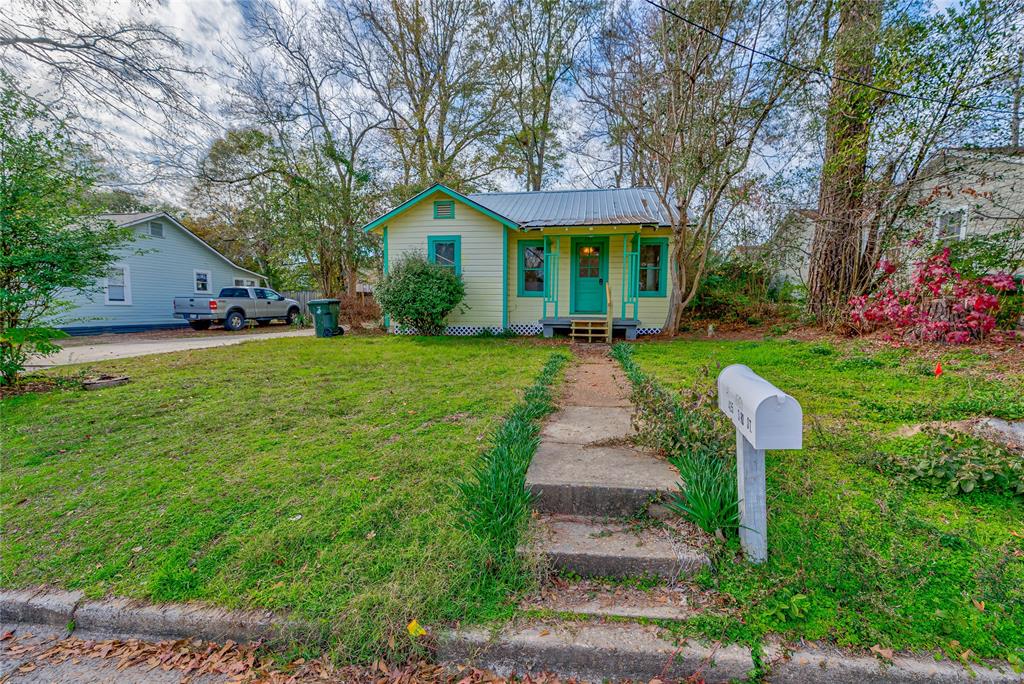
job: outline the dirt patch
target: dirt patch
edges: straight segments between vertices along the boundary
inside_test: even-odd
[[[960,433],[970,435],[998,445],[1016,453],[1024,454],[1024,421],[1007,421],[996,418],[985,417],[958,421],[934,421],[904,426],[894,432],[901,437],[912,437],[926,430],[933,430],[945,433]]]
[[[23,378],[15,386],[0,386],[0,400],[25,394],[42,393],[58,390],[74,390],[81,389],[82,384],[80,379],[64,378],[48,378],[34,376],[27,378]]]
[[[581,354],[580,362],[572,366],[567,370],[561,398],[562,405],[571,406],[621,407],[631,406],[629,399],[629,385],[619,366],[604,353],[588,351]]]

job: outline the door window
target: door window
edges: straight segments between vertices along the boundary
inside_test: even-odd
[[[601,275],[601,263],[600,246],[592,245],[581,245],[578,250],[578,277],[583,278],[599,278]]]
[[[268,295],[268,291],[264,289],[260,288],[255,288],[254,290],[255,298],[260,299],[271,299]]]

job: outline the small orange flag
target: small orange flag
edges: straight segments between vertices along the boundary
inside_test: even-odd
[[[939,361],[936,366],[934,371],[934,375],[937,377],[942,375],[943,374],[943,370],[942,366],[941,361]]]

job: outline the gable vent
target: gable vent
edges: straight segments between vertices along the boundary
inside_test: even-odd
[[[444,201],[438,201],[434,202],[434,219],[454,219],[454,202],[450,200],[446,200]]]

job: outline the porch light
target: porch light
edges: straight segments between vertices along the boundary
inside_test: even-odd
[[[589,246],[583,246],[581,249],[581,256],[593,256],[596,252],[596,248]]]

